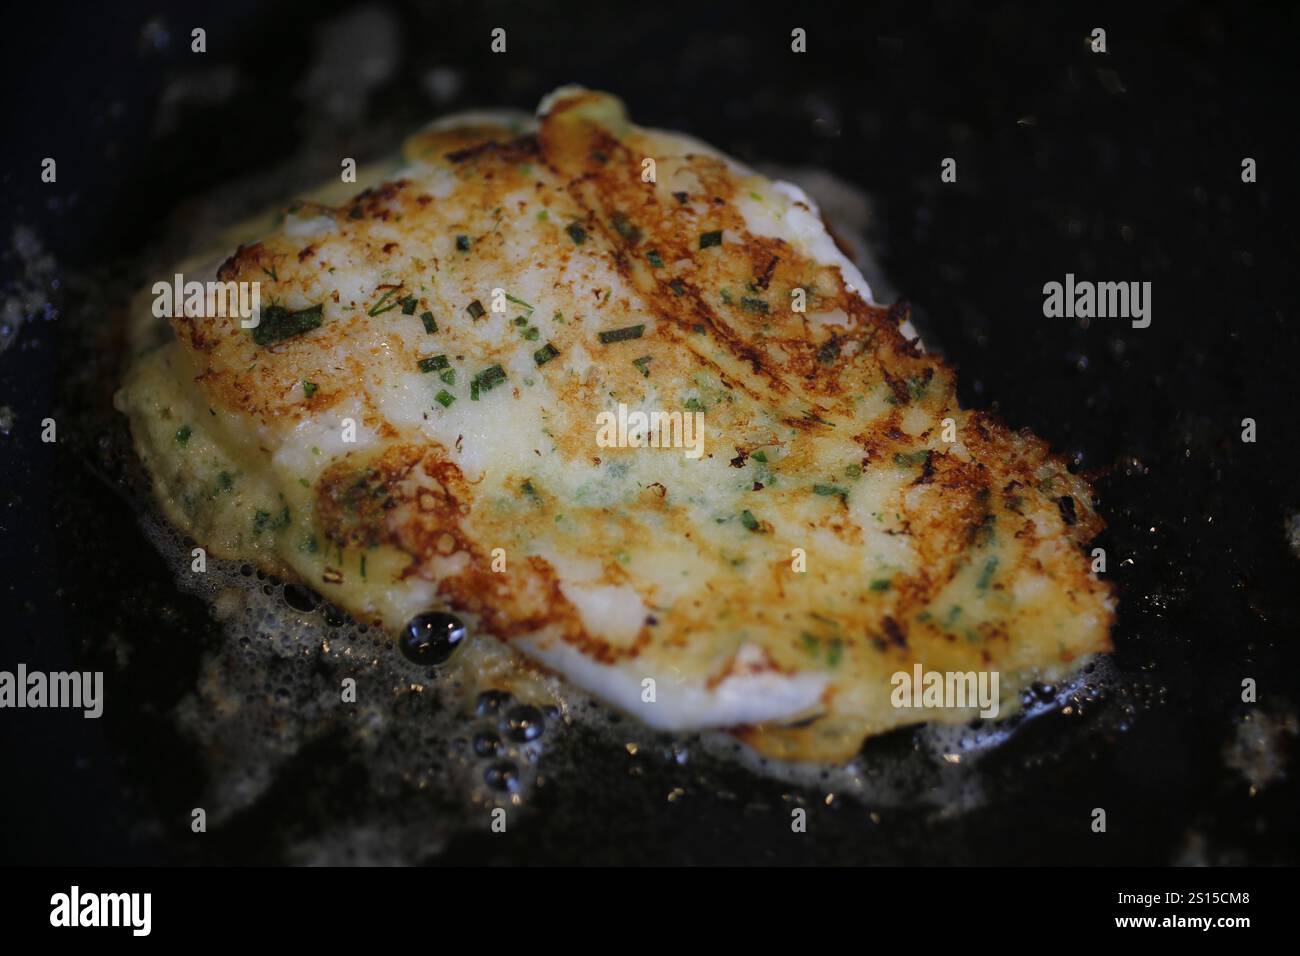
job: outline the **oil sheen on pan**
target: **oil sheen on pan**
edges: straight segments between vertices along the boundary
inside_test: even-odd
[[[1005,716],[1030,681],[1060,681],[1109,646],[1114,594],[1092,574],[1083,546],[1102,528],[1089,487],[1037,438],[956,404],[953,369],[923,349],[899,311],[875,303],[861,274],[836,245],[813,202],[795,186],[761,177],[694,138],[632,126],[615,97],[568,87],[546,98],[536,120],[482,115],[436,124],[412,137],[388,177],[349,197],[333,189],[286,206],[270,233],[180,270],[187,280],[260,284],[255,328],[238,316],[174,315],[166,337],[134,358],[117,398],[167,518],[216,556],[243,560],[311,587],[358,618],[397,633],[425,613],[455,612],[514,648],[517,668],[549,670],[653,727],[674,732],[726,728],[764,755],[784,760],[844,761],[870,736],[916,721],[969,722],[978,706],[919,711],[892,703],[895,673],[997,671]],[[147,289],[135,306],[137,329],[155,325]]]

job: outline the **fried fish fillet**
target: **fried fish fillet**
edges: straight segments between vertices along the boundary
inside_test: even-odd
[[[241,246],[204,279],[261,283],[260,326],[250,331],[237,318],[175,317],[173,341],[136,359],[118,398],[168,517],[217,555],[242,558],[312,586],[356,615],[394,629],[432,607],[460,611],[537,663],[659,729],[729,728],[763,753],[784,759],[845,759],[869,736],[918,720],[969,721],[976,708],[918,711],[892,705],[894,673],[998,671],[1007,701],[1029,680],[1060,680],[1108,645],[1114,598],[1080,549],[1101,527],[1089,487],[1033,436],[957,406],[952,369],[909,339],[896,311],[873,304],[863,278],[836,246],[813,203],[795,186],[767,180],[691,138],[632,126],[613,96],[568,87],[543,101],[538,124],[475,122],[433,127],[407,141],[401,170],[342,203],[295,202],[268,236]],[[601,413],[623,410],[703,418],[703,447],[615,447],[599,440]]]

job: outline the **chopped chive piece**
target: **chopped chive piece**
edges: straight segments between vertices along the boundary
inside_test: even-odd
[[[175,441],[182,446],[186,445],[192,435],[192,429],[188,424],[184,424],[179,428],[175,434]]]
[[[843,641],[839,638],[832,638],[829,644],[826,660],[828,666],[834,668],[839,664],[842,657],[843,647]]]
[[[740,302],[743,309],[749,312],[757,314],[768,314],[769,310],[768,304],[763,299],[752,297],[741,297]]]
[[[529,327],[523,331],[522,336],[529,341],[535,341],[539,338],[540,332],[537,327]]]
[[[690,411],[696,412],[700,412],[704,411],[704,407],[698,398],[692,397],[685,402],[685,408]]]
[[[657,250],[651,250],[647,253],[646,257],[650,265],[654,268],[663,268],[663,262]]]
[[[741,514],[740,519],[745,528],[751,531],[758,531],[760,528],[760,523],[747,508]]]
[[[291,524],[291,515],[289,506],[285,505],[281,511],[275,515],[263,510],[257,510],[254,516],[253,529],[255,534],[260,534],[268,530],[275,531],[287,527]]]
[[[549,213],[547,209],[543,209],[537,213],[536,217],[538,221],[547,221],[549,218]]]
[[[520,315],[513,319],[513,324],[517,326],[523,326],[527,324],[527,320],[524,316]]]
[[[876,579],[871,582],[869,586],[871,591],[882,592],[891,589],[891,581],[888,579]]]
[[[318,384],[308,380],[302,380],[302,387],[305,397],[309,399],[318,391]]]
[[[360,219],[363,215],[363,211],[360,206],[353,206],[349,213],[349,218],[354,219]]]
[[[418,367],[422,373],[427,373],[444,369],[449,368],[449,360],[445,354],[440,354],[435,356],[429,357],[419,360]]]
[[[840,354],[840,343],[837,338],[833,337],[819,347],[817,354],[818,361],[822,364],[827,365],[833,364]]]
[[[689,200],[689,194],[684,191],[673,192],[674,197],[680,204],[685,205]]]
[[[645,355],[633,360],[632,364],[638,368],[644,377],[649,377],[649,371],[648,367],[652,357],[648,355]]]
[[[485,314],[485,310],[480,301],[476,299],[469,304],[466,309],[471,318],[476,320]]]
[[[432,312],[426,310],[420,317],[426,332],[430,334],[435,333],[439,330]]]
[[[454,385],[456,381],[456,374],[455,369],[449,368],[439,373],[439,377],[442,382],[449,385]]]
[[[506,293],[505,298],[509,301],[525,308],[530,312],[534,311],[534,306],[523,300]]]
[[[723,230],[717,230],[708,232],[700,233],[699,248],[704,249],[714,246],[720,246],[722,243]]]
[[[767,463],[767,457],[765,451],[759,450],[752,453],[750,457],[755,460],[763,463]]]
[[[682,296],[686,294],[686,290],[685,283],[680,279],[674,279],[668,284],[676,296]]]
[[[724,304],[732,305],[733,299],[730,289],[724,288],[720,290],[720,297]]]
[[[990,558],[984,567],[976,584],[977,589],[986,591],[990,584],[999,562],[998,558],[995,556]]]
[[[897,453],[892,457],[895,464],[905,467],[909,467],[924,463],[929,459],[930,453],[929,449],[910,453]]]
[[[456,240],[456,246],[457,250],[462,252],[469,251],[471,244],[470,239],[465,235],[457,235]]]
[[[477,374],[471,382],[471,400],[477,400],[480,392],[490,390],[506,380],[507,376],[501,365],[497,364],[490,367]]]
[[[844,470],[845,477],[856,478],[861,476],[862,472],[861,464],[853,463],[846,466]]]
[[[401,307],[403,315],[413,315],[418,304],[417,299],[413,297],[408,297],[401,301]]]
[[[549,342],[542,347],[534,352],[533,358],[538,366],[543,365],[561,353]]]
[[[455,402],[456,398],[445,390],[440,390],[434,398],[444,407],[449,407]]]
[[[521,488],[522,492],[527,496],[534,499],[538,498],[538,494],[530,479],[527,479],[522,483]]]
[[[621,237],[634,245],[640,241],[642,235],[640,229],[634,224],[621,212],[616,212],[611,217],[611,224]]]
[[[558,310],[553,314],[553,321],[557,322],[565,325],[566,321],[562,312]]]
[[[398,307],[398,303],[394,303],[385,307],[384,306],[387,301],[397,291],[394,289],[388,289],[367,313],[369,315],[373,317]]]
[[[814,493],[820,496],[846,496],[849,490],[836,485],[824,484],[814,484],[813,489]]]
[[[322,325],[322,303],[292,312],[279,305],[270,305],[262,310],[259,325],[253,329],[253,339],[256,344],[266,346],[304,333]]]
[[[639,324],[618,329],[602,331],[597,335],[601,344],[608,344],[640,338],[644,330],[644,324]]]
[[[576,222],[573,222],[565,229],[575,244],[581,245],[587,239],[587,234],[584,228]]]

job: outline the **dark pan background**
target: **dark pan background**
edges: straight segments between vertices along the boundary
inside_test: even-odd
[[[446,108],[507,105],[530,110],[551,87],[574,81],[620,94],[639,123],[689,131],[746,160],[823,167],[868,190],[877,203],[873,236],[887,275],[934,343],[961,368],[961,399],[1033,430],[1098,478],[1110,575],[1121,587],[1116,662],[1145,680],[1123,728],[1053,761],[1067,718],[1047,717],[988,760],[994,796],[984,808],[953,818],[900,810],[875,823],[859,807],[813,808],[807,839],[772,838],[771,811],[789,789],[737,772],[741,803],[702,793],[673,806],[655,780],[628,775],[622,754],[590,741],[586,775],[554,778],[510,842],[470,837],[452,844],[441,862],[1275,863],[1300,861],[1295,734],[1274,735],[1280,776],[1255,793],[1223,756],[1247,710],[1238,699],[1244,676],[1260,681],[1259,711],[1284,724],[1300,699],[1300,559],[1286,549],[1284,517],[1300,507],[1296,475],[1297,381],[1295,63],[1300,14],[1291,10],[1158,2],[1120,13],[1081,4],[798,4],[773,13],[749,4],[505,3],[385,3],[400,20],[395,71],[365,102],[366,122],[327,130],[337,156],[377,157],[437,110],[420,81],[434,66],[457,68],[464,83]],[[134,702],[92,722],[70,713],[0,711],[0,859],[15,862],[275,861],[278,834],[309,816],[365,807],[365,779],[332,776],[307,760],[198,859],[158,819],[187,819],[200,768],[163,717],[195,680],[205,607],[179,596],[126,504],[97,478],[73,443],[40,444],[39,420],[60,411],[77,346],[61,339],[61,281],[50,313],[34,317],[0,361],[0,401],[15,411],[14,433],[0,436],[1,665],[55,670],[102,660],[104,634],[113,628],[142,635],[132,667],[107,673],[110,699]],[[25,4],[4,14],[0,278],[13,277],[12,224],[31,225],[68,273],[104,267],[157,240],[160,221],[184,198],[287,157],[318,121],[293,93],[308,67],[310,28],[351,4],[230,2],[219,4]],[[1137,331],[1121,320],[1044,319],[1041,286],[1070,272],[1083,278],[1153,282],[1154,324]],[[202,91],[218,65],[232,66],[240,81],[228,98],[191,96],[156,133],[160,93],[180,76]],[[1093,26],[1106,27],[1110,53],[1092,55],[1085,41]],[[59,158],[58,185],[39,184],[41,157]],[[492,27],[508,29],[509,54],[488,54]],[[1089,833],[1088,810],[1107,808],[1110,832]],[[190,27],[208,30],[208,54],[189,54]],[[959,183],[940,185],[939,161],[958,158]],[[808,30],[809,53],[789,53],[791,27]],[[1259,183],[1240,182],[1242,157],[1258,160]],[[1242,417],[1257,419],[1258,443],[1239,441]],[[158,18],[171,40],[142,27]]]

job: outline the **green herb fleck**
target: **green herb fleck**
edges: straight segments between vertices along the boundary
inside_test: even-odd
[[[253,329],[253,341],[260,346],[267,346],[304,333],[319,327],[322,323],[322,314],[323,304],[317,304],[301,310],[291,312],[282,306],[270,305],[262,310],[259,325]]]
[[[746,509],[741,512],[740,519],[743,526],[752,532],[756,532],[760,530],[760,524],[750,510]]]
[[[657,250],[650,250],[646,255],[647,260],[653,268],[663,268],[663,262]]]
[[[398,307],[398,303],[394,303],[385,307],[385,304],[390,297],[395,294],[396,289],[388,289],[367,313],[369,315],[373,317]]]
[[[401,301],[401,307],[403,315],[412,315],[414,314],[418,304],[417,299],[413,297],[408,297]]]
[[[826,662],[829,667],[833,668],[839,665],[842,658],[843,648],[843,640],[837,637],[830,640],[827,652]]]
[[[466,310],[472,319],[477,320],[486,313],[480,301],[476,299],[467,306]]]
[[[448,368],[450,363],[445,353],[438,355],[424,358],[418,361],[418,367],[423,374]]]
[[[426,333],[432,334],[438,332],[438,327],[434,317],[431,311],[425,311],[420,317]]]
[[[496,364],[480,372],[471,380],[471,400],[478,401],[480,392],[489,391],[506,380],[507,376],[501,365]]]
[[[318,390],[318,385],[312,381],[306,380],[302,380],[302,388],[305,396],[307,399],[311,399]]]
[[[640,241],[642,235],[640,229],[634,224],[622,212],[615,212],[611,217],[611,225],[623,239],[634,245]]]
[[[891,587],[891,581],[888,579],[878,579],[871,581],[869,586],[871,591],[879,592],[888,591]]]
[[[649,377],[649,369],[648,367],[652,357],[647,355],[634,359],[632,364],[638,368],[644,377]]]
[[[765,315],[769,313],[769,307],[767,302],[760,298],[750,297],[742,297],[740,300],[741,307],[746,311],[756,314],[763,314]]]
[[[601,344],[608,344],[640,338],[644,330],[644,324],[639,324],[618,329],[601,331],[597,336]]]
[[[909,453],[896,453],[893,457],[893,462],[897,465],[904,467],[911,467],[923,464],[928,460],[931,452],[927,449]]]
[[[187,424],[183,424],[175,433],[175,439],[178,444],[182,446],[186,445],[191,437],[192,433],[191,427]]]
[[[580,245],[586,240],[587,234],[585,230],[579,223],[575,222],[570,224],[565,229],[575,244]]]
[[[436,400],[444,407],[450,407],[456,400],[454,396],[449,393],[445,389],[439,391],[435,397]]]
[[[466,252],[470,250],[471,246],[471,241],[467,235],[457,235],[456,240],[456,247],[458,251]]]
[[[700,234],[699,243],[699,248],[704,249],[716,246],[720,246],[722,243],[723,230],[716,230]]]
[[[268,530],[274,531],[286,527],[290,524],[290,509],[287,504],[278,515],[273,515],[269,512],[260,509],[255,512],[253,523],[253,530],[255,534],[260,534]]]
[[[558,349],[548,342],[542,347],[534,352],[534,359],[537,365],[541,366],[560,354]]]
[[[982,590],[987,590],[990,584],[999,562],[998,558],[995,556],[988,560],[983,569],[976,584],[977,589]]]

